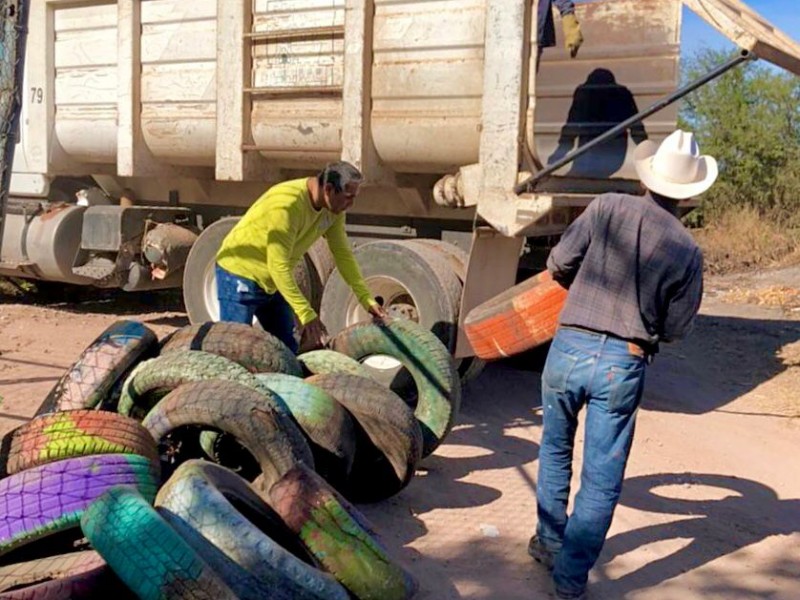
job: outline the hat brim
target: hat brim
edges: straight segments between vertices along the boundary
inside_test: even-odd
[[[642,183],[649,189],[656,193],[666,197],[680,200],[690,198],[702,194],[712,186],[718,175],[718,166],[716,161],[713,157],[705,155],[701,156],[698,171],[698,180],[690,183],[677,183],[666,180],[655,173],[652,168],[653,158],[660,144],[646,139],[634,149],[634,163],[636,171]]]

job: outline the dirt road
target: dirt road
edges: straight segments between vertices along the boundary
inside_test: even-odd
[[[800,315],[792,301],[778,307],[744,304],[741,290],[783,291],[800,290],[800,270],[754,276],[711,280],[696,328],[690,339],[664,350],[650,370],[622,500],[600,562],[591,576],[590,598],[673,599],[715,598],[733,600],[749,598],[794,599],[800,597],[800,435]],[[459,425],[404,492],[384,503],[362,507],[392,550],[420,578],[422,598],[526,599],[551,597],[548,578],[525,554],[525,545],[535,523],[535,486],[540,430],[538,357],[532,356],[525,360],[493,364],[466,392]],[[165,295],[152,294],[67,306],[46,307],[5,303],[0,309],[0,434],[27,419],[70,363],[109,324],[120,317],[142,320],[162,335],[187,322],[179,302]]]

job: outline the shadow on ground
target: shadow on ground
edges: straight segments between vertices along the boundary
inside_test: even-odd
[[[618,534],[607,540],[597,571],[605,581],[592,587],[602,598],[604,591],[622,597],[629,593],[661,584],[688,571],[692,571],[721,558],[775,535],[789,535],[800,531],[800,499],[781,500],[774,490],[756,481],[715,474],[680,473],[642,476],[626,479],[621,500],[622,505],[652,513],[678,516],[650,526]],[[606,574],[606,567],[614,558],[648,545],[668,540],[680,540],[685,544],[674,553],[651,560],[639,568],[611,581]],[[755,590],[748,585],[748,577],[742,577],[737,581],[709,580],[707,592],[731,599],[754,597]],[[716,500],[692,500],[669,497],[671,487],[704,486],[715,489]],[[768,574],[759,568],[760,577],[796,579],[797,564],[778,561],[771,565]]]
[[[507,591],[525,589],[518,581],[536,576],[534,572],[519,567],[528,561],[508,560],[508,552],[524,552],[524,548],[509,548],[503,538],[483,535],[477,522],[463,520],[467,508],[473,516],[485,509],[486,519],[507,531],[510,525],[502,521],[508,511],[496,512],[489,504],[506,501],[502,485],[507,477],[521,477],[528,484],[523,491],[527,510],[534,505],[534,484],[525,467],[538,458],[538,444],[514,430],[540,425],[538,377],[500,364],[489,366],[485,374],[465,389],[458,425],[447,438],[446,444],[425,460],[409,487],[398,495],[380,504],[359,506],[376,527],[387,546],[420,578],[422,598],[460,598],[453,582],[470,583],[484,591],[470,598],[509,598]],[[419,550],[410,545],[430,532],[421,516],[437,512],[435,523],[458,529],[458,533],[435,534],[437,544],[424,543]],[[495,479],[484,477],[482,485],[467,480],[470,473],[497,471]],[[474,532],[475,540],[461,546],[453,541],[464,536],[464,527]],[[499,485],[486,485],[487,479]]]

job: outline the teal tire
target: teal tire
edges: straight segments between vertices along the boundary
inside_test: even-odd
[[[129,487],[120,486],[109,490],[92,503],[81,519],[81,527],[86,536],[120,579],[143,600],[191,599],[196,600],[236,600],[235,594],[184,539],[164,521],[146,499]]]
[[[310,564],[311,557],[281,519],[243,479],[226,468],[204,461],[190,461],[182,465],[159,492],[155,503],[159,514],[195,548],[201,556],[242,600],[269,598],[280,600],[348,600],[348,594],[334,578]]]
[[[389,355],[401,362],[409,371],[416,385],[418,398],[415,413],[423,434],[423,457],[430,455],[446,437],[455,422],[460,408],[461,396],[461,385],[454,361],[448,350],[432,333],[416,323],[405,320],[392,320],[385,324],[363,323],[353,325],[336,336],[332,343],[333,349],[360,361],[369,356],[377,354]]]

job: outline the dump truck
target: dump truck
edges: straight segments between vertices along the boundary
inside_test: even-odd
[[[359,166],[366,180],[346,222],[368,285],[386,308],[432,327],[466,368],[475,367],[469,342],[458,330],[470,308],[515,285],[521,269],[539,266],[548,246],[599,192],[640,190],[631,158],[634,146],[645,138],[660,140],[676,127],[678,99],[737,65],[757,57],[800,74],[800,46],[738,0],[606,0],[576,4],[585,42],[575,60],[561,47],[546,48],[537,61],[535,0],[31,0],[19,132],[7,202],[1,207],[0,275],[134,291],[182,286],[187,313],[193,322],[218,318],[213,266],[216,249],[239,215],[274,182],[316,173],[327,162],[342,159]],[[365,316],[335,270],[324,246],[315,246],[297,270],[298,280],[333,333]],[[705,76],[681,87],[679,68],[681,23],[684,4],[737,44],[742,52]]]

